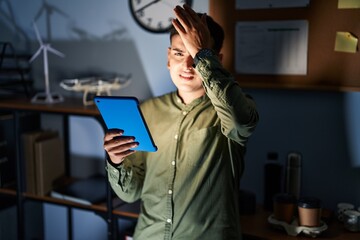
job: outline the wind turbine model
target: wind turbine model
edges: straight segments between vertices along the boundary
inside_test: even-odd
[[[63,97],[59,94],[50,92],[49,78],[48,61],[48,51],[60,57],[64,57],[65,55],[57,50],[51,47],[49,43],[44,43],[41,38],[35,22],[33,24],[37,39],[40,44],[40,47],[35,54],[31,57],[30,62],[30,63],[43,51],[44,72],[45,82],[45,92],[38,93],[32,98],[31,102],[34,103],[56,103],[61,102],[63,101]]]

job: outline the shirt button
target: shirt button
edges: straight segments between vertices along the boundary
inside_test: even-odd
[[[184,111],[181,113],[185,116],[187,113],[188,112]]]
[[[115,169],[113,169],[113,172],[116,173],[118,171]]]
[[[176,139],[178,139],[178,135],[177,134],[173,137]]]
[[[166,223],[171,223],[173,221],[170,219],[165,220],[168,222]]]
[[[172,194],[172,190],[170,190],[169,189],[168,194]]]
[[[177,102],[180,103],[181,103],[181,99],[177,98]]]
[[[175,161],[173,161],[170,163],[174,166],[175,165]]]

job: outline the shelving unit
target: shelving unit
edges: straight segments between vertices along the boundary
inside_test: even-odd
[[[19,119],[19,115],[25,112],[43,113],[50,114],[57,114],[63,116],[63,121],[65,156],[65,173],[69,176],[69,159],[70,155],[69,150],[69,142],[65,140],[69,138],[69,116],[74,115],[92,117],[97,120],[104,128],[104,125],[97,110],[94,106],[83,106],[81,99],[70,99],[66,98],[64,102],[55,104],[32,104],[29,99],[20,99],[0,100],[0,110],[11,112],[14,116],[14,127],[16,147],[16,174],[17,178],[16,185],[16,189],[4,188],[0,188],[0,194],[16,197],[17,211],[18,239],[24,239],[24,201],[28,200],[54,204],[68,207],[68,223],[69,229],[68,238],[72,240],[71,217],[71,209],[74,208],[96,212],[103,216],[108,226],[108,239],[116,239],[117,231],[116,219],[121,217],[136,219],[138,215],[139,207],[138,202],[127,207],[123,206],[126,204],[119,204],[119,199],[113,197],[113,191],[106,180],[106,202],[98,205],[85,205],[70,201],[49,197],[51,196],[39,196],[27,193],[24,187],[25,185],[23,169],[24,163],[21,154],[20,144]],[[114,206],[120,206],[115,209]]]
[[[0,86],[3,91],[5,90],[9,93],[14,94],[22,94],[29,97],[31,90],[33,82],[30,76],[30,71],[29,60],[31,56],[26,54],[18,54],[12,44],[8,42],[0,42]]]

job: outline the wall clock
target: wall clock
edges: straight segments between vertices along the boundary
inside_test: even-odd
[[[192,0],[129,0],[130,10],[132,15],[137,23],[144,29],[151,32],[156,33],[163,33],[168,31],[172,25],[171,21],[174,17],[173,10],[177,4],[181,6],[186,3],[190,6],[192,5]]]

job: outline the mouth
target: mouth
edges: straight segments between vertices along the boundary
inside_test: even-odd
[[[180,74],[180,78],[185,79],[183,80],[189,81],[195,78],[194,77],[194,76],[190,74]]]

